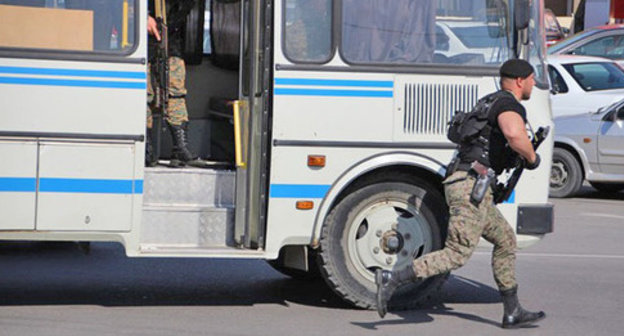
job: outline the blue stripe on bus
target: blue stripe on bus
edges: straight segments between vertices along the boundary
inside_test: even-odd
[[[116,194],[143,194],[143,180],[117,180],[95,179],[46,178],[41,178],[39,182],[39,192],[46,192],[73,193],[93,193]],[[36,192],[36,178],[26,178],[6,177],[0,179],[0,192]]]
[[[359,80],[344,80],[322,79],[312,79],[290,78],[275,78],[275,85],[291,85],[314,86],[331,86],[354,87],[363,87],[386,88],[394,88],[394,81]]]
[[[343,90],[309,89],[276,88],[275,87],[274,95],[288,95],[311,96],[318,96],[341,97],[370,97],[393,98],[393,91],[382,91],[360,90]]]
[[[0,66],[0,73],[17,74],[42,75],[67,76],[84,77],[122,78],[127,79],[146,79],[146,75],[145,72],[116,71],[96,70],[66,69],[44,68],[11,67],[4,66]]]
[[[6,77],[5,77],[0,77],[0,84],[36,85],[51,86],[79,87],[98,88],[129,89],[137,89],[146,90],[146,82],[124,82],[102,81],[79,80],[59,79],[37,78]]]
[[[134,193],[137,194],[142,194],[143,192],[143,180],[135,180],[134,183]]]
[[[329,185],[314,185],[292,184],[272,184],[270,187],[270,197],[273,198],[324,198],[331,186]]]
[[[132,180],[115,180],[93,179],[50,178],[41,178],[39,184],[39,192],[46,192],[73,193],[93,193],[116,194],[128,194],[139,193],[138,188],[134,188],[134,181]],[[142,193],[142,180],[140,187]]]
[[[509,200],[504,201],[503,204],[509,203],[511,204],[515,203],[515,190],[513,190],[511,194],[508,199]]]
[[[36,192],[36,178],[22,178],[12,177],[10,178],[0,178],[0,192]]]

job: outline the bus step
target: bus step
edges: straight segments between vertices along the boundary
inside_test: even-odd
[[[145,206],[154,205],[188,205],[208,207],[233,207],[235,198],[235,172],[230,170],[189,168],[177,169],[162,167],[145,168],[143,201]]]
[[[221,247],[234,246],[234,209],[230,207],[213,207],[178,205],[145,205],[143,209],[142,226],[140,242],[142,244],[165,246],[175,246],[182,245],[196,248],[211,247]]]

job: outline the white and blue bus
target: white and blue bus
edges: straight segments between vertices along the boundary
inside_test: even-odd
[[[0,0],[0,180],[0,240],[108,241],[121,243],[130,257],[204,257],[265,259],[282,272],[295,276],[322,275],[339,296],[359,307],[374,307],[374,270],[402,267],[416,257],[443,247],[448,216],[441,182],[456,147],[446,139],[446,124],[456,110],[470,110],[480,97],[499,89],[498,67],[509,58],[523,58],[535,65],[537,86],[526,106],[533,127],[552,125],[544,53],[543,0],[214,0],[200,1],[188,17],[185,43],[191,148],[215,162],[210,168],[144,168],[146,130],[147,0]],[[525,172],[511,199],[499,207],[516,231],[520,247],[535,243],[552,230],[552,205],[548,203],[549,165],[545,164],[535,171]],[[441,286],[444,275],[408,287],[397,305],[419,304]],[[552,160],[552,137],[538,150],[545,163]],[[162,162],[167,163],[167,137],[163,135]]]

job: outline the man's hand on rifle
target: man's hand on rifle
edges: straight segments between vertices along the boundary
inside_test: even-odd
[[[156,21],[152,16],[148,16],[148,22],[147,29],[149,34],[154,36],[158,42],[159,41],[161,40],[160,32],[158,30],[158,25]]]
[[[535,160],[532,162],[527,162],[525,168],[529,170],[533,170],[537,168],[540,164],[541,160],[539,154],[536,153],[535,156]]]

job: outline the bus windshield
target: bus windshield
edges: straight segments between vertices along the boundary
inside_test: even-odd
[[[511,56],[507,32],[510,12],[504,1],[475,0],[477,1],[415,0],[380,1],[368,0],[343,0],[342,5],[342,33],[341,52],[344,59],[351,63],[377,63],[410,64],[435,63],[442,64],[488,65],[497,66]]]

